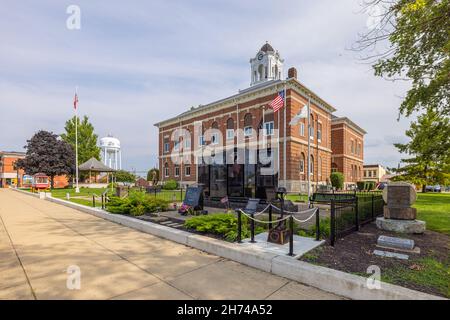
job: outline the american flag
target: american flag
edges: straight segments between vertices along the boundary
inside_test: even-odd
[[[274,113],[278,112],[280,109],[284,107],[284,91],[280,91],[275,99],[270,103],[270,107],[273,109]]]
[[[76,110],[77,109],[78,97],[76,92],[75,94],[74,101],[73,105],[74,103],[74,109]]]

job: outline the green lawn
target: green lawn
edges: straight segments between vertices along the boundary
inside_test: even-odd
[[[444,193],[418,193],[418,198],[414,206],[417,210],[419,220],[425,220],[427,229],[446,234],[450,236],[450,194]]]
[[[308,201],[308,197],[307,194],[287,194],[286,197],[286,199],[294,202],[306,202]]]

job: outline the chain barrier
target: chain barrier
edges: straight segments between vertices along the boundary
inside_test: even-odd
[[[257,219],[256,219],[249,214],[248,214],[241,209],[239,209],[239,211],[249,218],[256,222],[268,224],[273,223],[277,223],[286,220],[292,216],[294,220],[295,220],[300,223],[303,223],[308,221],[315,216],[318,209],[319,208],[314,208],[312,209],[311,209],[299,212],[292,213],[285,217],[286,218],[275,220],[269,221],[265,221]],[[308,218],[303,220],[296,218],[294,214],[296,214],[305,213],[309,211],[313,211],[313,212]],[[263,213],[267,208],[265,210],[259,213],[258,214],[258,215]],[[252,215],[255,216],[255,215],[256,214]]]
[[[286,216],[285,218],[276,220],[269,221],[265,221],[257,219],[254,218],[250,215],[246,213],[241,209],[239,209],[239,211],[252,220],[256,222],[268,224],[272,223],[276,223],[281,222],[288,219],[291,216]]]

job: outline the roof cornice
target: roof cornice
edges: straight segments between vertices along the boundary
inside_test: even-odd
[[[239,93],[217,101],[187,111],[177,116],[154,124],[157,128],[180,123],[181,121],[190,119],[213,111],[217,111],[221,109],[225,109],[240,103],[244,103],[254,99],[260,96],[272,94],[277,92],[282,89],[286,84],[286,89],[291,89],[295,91],[306,99],[311,98],[311,101],[319,107],[327,112],[332,113],[337,110],[295,78],[290,78],[286,80],[273,80],[266,83],[238,91]]]
[[[342,123],[347,125],[356,131],[363,135],[367,133],[367,132],[351,120],[347,117],[337,117],[332,119],[332,125],[336,124],[340,124]]]

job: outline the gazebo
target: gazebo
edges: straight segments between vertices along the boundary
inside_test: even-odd
[[[113,173],[117,170],[112,169],[93,157],[89,159],[89,160],[82,164],[78,166],[79,171],[82,171],[89,172],[89,177],[91,182],[91,176],[92,172],[99,173],[107,173],[109,178],[110,173],[111,175],[111,182],[114,182],[114,177]]]

